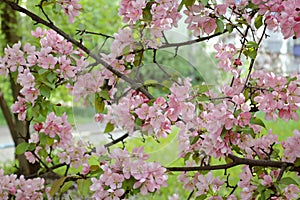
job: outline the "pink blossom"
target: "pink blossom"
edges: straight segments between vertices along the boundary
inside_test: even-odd
[[[271,186],[273,183],[272,177],[269,175],[265,175],[264,174],[263,179],[261,182],[262,185],[267,186]]]
[[[103,122],[104,118],[104,115],[100,113],[96,113],[98,114],[95,114],[94,119],[95,121],[100,123]]]
[[[81,174],[85,175],[89,173],[90,172],[90,168],[89,164],[84,163],[83,166],[81,173]]]
[[[11,106],[12,112],[18,114],[18,119],[22,121],[24,121],[26,118],[26,110],[27,108],[26,101],[25,99],[18,96],[18,101],[17,101]]]
[[[295,130],[292,137],[289,137],[285,140],[287,141],[282,142],[282,147],[284,148],[284,152],[283,161],[292,162],[293,162],[298,158],[300,158],[300,147],[299,149],[300,143],[300,132],[297,130]]]
[[[69,21],[68,19],[69,23],[73,23],[74,21],[74,17],[78,16],[79,15],[79,11],[83,8],[82,7],[79,3],[79,0],[58,0],[57,3],[58,4],[62,6],[62,8],[66,15],[68,15]]]
[[[299,188],[295,185],[293,184],[288,185],[285,189],[284,187],[284,194],[287,199],[297,199],[299,196],[299,192],[300,192]]]

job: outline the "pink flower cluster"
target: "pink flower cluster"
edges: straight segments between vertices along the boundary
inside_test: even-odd
[[[226,12],[227,5],[223,4],[217,5],[215,9],[215,10],[206,9],[202,3],[198,1],[198,3],[191,6],[188,9],[184,10],[184,14],[188,17],[187,18],[184,22],[188,24],[188,29],[192,31],[194,36],[197,37],[203,34],[208,34],[208,35],[212,33],[216,30],[217,26],[216,20],[209,15],[213,14],[214,12],[218,15],[224,15]]]
[[[277,30],[279,26],[281,31],[285,39],[295,36],[295,38],[299,38],[300,36],[300,2],[296,0],[270,0],[268,1],[256,0],[252,2],[260,7],[259,8],[259,14],[265,15],[266,23],[267,24],[269,29],[272,30]]]
[[[145,25],[145,31],[142,35],[142,39],[144,43],[147,47],[156,48],[161,44],[162,32],[168,30],[170,30],[173,26],[176,27],[178,22],[181,17],[180,13],[177,10],[179,4],[178,0],[174,1],[168,0],[157,0],[153,2],[152,1],[140,0],[128,1],[130,0],[122,0],[120,6],[119,15],[123,16],[123,21],[128,22],[131,26],[135,24],[139,21]],[[151,38],[147,35],[150,35],[146,31],[150,31]]]
[[[48,162],[52,163],[51,154],[50,147],[55,149],[55,153],[59,158],[60,163],[65,163],[74,167],[77,168],[86,163],[89,156],[86,152],[87,152],[87,144],[80,140],[76,142],[74,141],[72,133],[72,127],[67,120],[67,116],[65,113],[60,117],[56,116],[52,111],[47,117],[45,123],[40,124],[35,126],[36,130],[40,133],[42,133],[49,137],[49,140],[53,139],[52,144],[41,144],[39,136],[37,134],[33,135],[29,142],[39,144],[35,149],[35,155],[32,152],[26,152],[25,155],[29,162],[34,163],[39,160],[34,156],[39,155],[39,151],[47,151],[48,156],[43,158]]]
[[[58,73],[59,77],[66,78],[74,78],[76,74],[80,71],[87,65],[81,52],[73,49],[72,44],[63,38],[63,37],[52,30],[43,30],[38,27],[36,31],[32,31],[32,35],[37,38],[41,38],[40,39],[41,50],[37,52],[33,51],[29,53],[28,57],[30,58],[30,66],[37,65],[42,68],[52,70]]]
[[[260,159],[268,159],[268,156],[270,156],[271,150],[271,146],[275,144],[278,144],[278,140],[277,135],[272,133],[272,130],[269,130],[268,134],[261,137],[255,139],[249,135],[245,135],[241,136],[239,141],[237,145],[241,148],[240,149],[244,151],[245,155],[245,157],[252,158],[256,157],[256,156]]]
[[[29,179],[26,180],[22,174],[19,178],[16,177],[18,176],[13,174],[9,175],[4,175],[4,171],[0,168],[0,196],[2,200],[7,200],[11,198],[11,196],[15,197],[14,199],[18,200],[31,199],[41,200],[44,199],[43,196],[43,192],[44,188],[45,180],[41,178]]]
[[[184,172],[178,176],[179,183],[180,182],[182,182],[185,189],[189,191],[196,191],[195,196],[199,196],[203,194],[211,195],[215,195],[221,188],[225,181],[220,179],[219,177],[214,178],[212,172],[210,172],[205,175],[201,174],[198,171],[192,178],[188,173]]]
[[[118,104],[115,104],[107,107],[108,110],[107,119],[117,127],[123,128],[131,134],[132,134],[135,129],[135,124],[145,133],[149,135],[153,135],[156,137],[166,137],[171,131],[171,126],[172,122],[176,122],[179,117],[184,121],[187,122],[193,121],[195,114],[195,106],[191,103],[186,101],[190,98],[191,87],[190,80],[186,79],[181,85],[175,84],[170,88],[171,93],[168,97],[168,103],[163,97],[159,97],[153,102],[149,102],[148,98],[141,94],[134,91],[130,93],[125,97],[120,100]],[[138,119],[141,123],[136,123]]]
[[[299,119],[298,114],[295,112],[299,109],[300,98],[299,77],[290,77],[296,80],[288,81],[284,76],[278,76],[272,73],[267,73],[263,71],[256,71],[252,75],[252,79],[256,80],[253,86],[257,88],[257,95],[253,100],[258,103],[258,109],[266,114],[265,118],[268,120],[277,120],[278,116],[285,121],[292,119],[296,121]]]
[[[122,128],[127,131],[131,134],[134,132],[135,123],[135,119],[134,115],[132,115],[133,110],[134,110],[139,106],[145,102],[148,102],[148,98],[147,98],[143,95],[134,91],[130,93],[127,96],[122,98],[118,103],[119,104],[107,105],[108,114],[104,117],[112,123],[117,127]]]
[[[234,59],[234,57],[237,53],[237,49],[236,48],[232,43],[228,44],[218,43],[219,44],[215,44],[214,47],[217,51],[217,53],[215,56],[219,61],[217,66],[221,69],[227,72],[231,72],[236,79],[240,74],[240,71],[237,70],[237,67],[243,64],[238,60],[240,59]]]
[[[178,11],[177,13],[178,4],[179,6],[179,1],[177,0],[156,0],[156,3],[152,4],[150,12],[152,16],[151,22],[149,26],[150,30],[150,34],[154,37],[153,38],[148,40],[146,38],[145,42],[149,47],[156,48],[160,43],[157,42],[157,39],[162,38],[162,32],[165,31],[169,30],[173,27],[177,27],[178,26],[178,22],[181,18],[182,17]]]
[[[155,162],[149,162],[151,163],[144,162],[148,159],[149,155],[145,154],[143,147],[139,148],[133,148],[131,155],[127,150],[123,150],[116,147],[109,156],[112,159],[111,164],[107,163],[103,164],[101,167],[103,170],[103,174],[100,175],[99,179],[93,178],[92,179],[93,184],[90,187],[91,190],[96,192],[93,195],[93,199],[120,199],[125,192],[123,185],[124,182],[128,182],[134,180],[133,189],[139,189],[141,194],[145,195],[150,192],[159,191],[161,187],[165,187],[166,185],[167,175],[165,175],[166,169],[159,164]]]
[[[41,50],[37,51],[35,46],[31,46],[29,43],[25,44],[23,50],[21,48],[21,44],[20,42],[10,47],[5,48],[5,54],[3,58],[0,57],[0,75],[8,75],[8,73],[18,71],[17,81],[22,87],[18,100],[12,106],[12,111],[18,114],[19,120],[26,120],[26,115],[27,103],[30,103],[33,107],[40,93],[39,88],[46,84],[41,80],[36,80],[34,71],[38,71],[38,73],[42,73],[41,69],[49,70],[50,74],[46,77],[50,84],[54,84],[58,78],[65,79],[75,78],[75,75],[88,64],[86,63],[82,54],[74,49],[71,43],[66,41],[64,38],[52,30],[47,31],[37,27],[37,29],[31,33],[35,37],[40,39]]]
[[[242,188],[241,194],[241,198],[242,200],[246,200],[251,199],[252,195],[252,194],[257,188],[257,186],[253,185],[251,182],[253,176],[249,167],[245,165],[245,166],[242,167],[242,171],[239,176],[240,178],[240,182],[239,180],[238,185],[241,189]]]
[[[238,185],[241,189],[242,187],[241,198],[242,200],[246,200],[251,199],[257,196],[258,192],[258,189],[257,182],[252,180],[253,176],[253,175],[251,171],[248,166],[247,167],[246,165],[242,167],[242,171],[239,176],[240,178],[240,182],[239,180]],[[269,199],[272,199],[276,200],[283,199],[297,199],[299,196],[299,189],[296,185],[292,184],[290,184],[284,188],[280,188],[281,192],[278,191],[279,196],[278,197],[274,196]],[[274,187],[274,183],[276,183],[276,180],[280,172],[280,170],[273,170],[268,173],[263,173],[259,174],[258,179],[261,185],[271,189]]]
[[[300,159],[300,131],[296,130],[295,130],[292,137],[289,137],[285,140],[287,141],[282,142],[282,146],[284,149],[283,161],[292,162],[294,162],[297,158]]]
[[[142,18],[143,10],[146,6],[146,0],[122,0],[120,4],[120,7],[118,12],[120,16],[123,16],[123,22],[125,23],[130,22],[130,24],[134,23]]]
[[[82,7],[79,3],[80,0],[58,0],[56,3],[61,6],[64,12],[68,17],[69,19],[69,23],[73,23],[74,21],[74,17],[78,16],[79,15],[79,11],[83,8]]]

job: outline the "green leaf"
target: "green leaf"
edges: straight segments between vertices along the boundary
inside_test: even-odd
[[[50,193],[49,191],[50,196],[54,196],[55,194],[59,192],[60,189],[63,185],[67,177],[65,176],[66,177],[62,177],[54,182],[50,190]]]
[[[194,5],[195,1],[196,0],[182,0],[179,6],[178,7],[177,11],[180,11],[182,8],[184,4],[187,9],[190,5],[191,6]],[[204,0],[207,1],[208,3],[208,0]],[[203,1],[202,2],[204,5]]]
[[[286,185],[295,184],[293,185],[298,185],[298,184],[293,178],[289,177],[285,177],[283,178],[278,182],[281,184]]]
[[[144,83],[145,86],[157,85],[158,83],[158,81],[156,80],[149,79],[151,80],[146,80]]]
[[[51,90],[52,89],[48,87],[44,85],[40,87],[40,91],[41,95],[47,98],[50,98]]]
[[[255,59],[257,55],[257,51],[255,50],[251,51],[250,51],[248,55],[251,59]]]
[[[91,187],[92,183],[90,179],[78,179],[77,181],[78,189],[79,193],[83,196],[85,197],[89,195],[90,189],[90,185]]]
[[[48,72],[48,70],[43,68],[42,68],[38,70],[38,74],[41,75]]]
[[[266,127],[263,121],[260,119],[256,117],[252,118],[251,117],[250,122],[251,124],[255,124],[263,127],[266,128]]]
[[[184,157],[184,161],[189,160],[190,157],[192,153],[190,152],[188,152]]]
[[[230,34],[231,33],[232,33],[234,26],[231,24],[226,24],[226,28]]]
[[[249,48],[253,48],[257,49],[258,48],[258,44],[256,42],[252,41],[248,41],[246,44],[246,47]]]
[[[251,47],[247,48],[247,49],[243,51],[244,55],[251,58],[251,59],[255,59],[257,55],[257,51],[254,47]]]
[[[28,147],[27,151],[33,151],[36,147],[36,143],[30,143]]]
[[[40,131],[39,136],[40,144],[42,145],[46,145],[47,143],[48,136],[41,132]]]
[[[222,33],[223,32],[225,28],[224,29],[224,24],[222,20],[218,19],[216,19],[217,28],[216,32],[221,32]]]
[[[201,96],[197,96],[196,100],[197,98],[197,101],[203,102],[208,101],[211,99],[205,95],[199,95]]]
[[[255,20],[254,23],[255,26],[258,30],[263,24],[263,20],[262,22],[263,16],[262,15],[258,15]]]
[[[95,105],[95,109],[98,113],[102,113],[104,111],[105,105],[104,100],[103,98],[98,96],[97,94],[95,97],[94,103]]]
[[[50,81],[45,81],[42,83],[50,88],[51,91],[51,89],[55,89],[55,83],[49,82]]]
[[[185,0],[182,0],[178,7],[177,11],[179,12],[179,10],[180,12],[184,4]]]
[[[64,184],[61,188],[61,193],[63,193],[70,189],[70,188],[74,183],[74,181],[69,181],[65,183]]]
[[[30,146],[27,142],[23,142],[19,144],[18,144],[16,148],[15,153],[18,155],[23,154],[27,151],[29,146]]]
[[[149,2],[145,5],[147,6],[143,9],[142,15],[143,13],[143,20],[147,22],[153,21],[152,20],[151,8],[153,4],[153,2]]]
[[[98,97],[101,97],[106,100],[110,100],[110,96],[108,91],[106,90],[101,90],[98,94],[97,92]]]
[[[195,89],[196,89],[198,93],[203,93],[209,91],[210,87],[209,85],[198,85],[200,86],[196,86]]]
[[[294,163],[295,167],[299,167],[300,165],[300,158],[296,158],[296,159]]]
[[[57,78],[57,74],[55,73],[51,73],[51,72],[46,76],[50,83],[54,83],[52,82]],[[55,86],[54,85],[54,87],[55,87]]]
[[[134,63],[134,67],[135,65],[136,67],[140,66],[143,60],[144,56],[144,51],[139,51],[139,52],[135,54],[133,65]]]
[[[45,0],[43,1],[42,2],[42,6],[46,6],[56,3],[56,1],[54,0]]]
[[[249,134],[253,137],[255,137],[255,134],[252,128],[248,127],[243,127],[245,128],[241,128],[241,131],[246,134]]]
[[[90,168],[91,173],[92,172],[97,171],[101,168],[97,165],[91,165]]]
[[[185,6],[188,7],[194,5],[195,1],[196,0],[185,0]]]
[[[206,194],[203,194],[195,198],[195,200],[204,200],[208,197],[207,196]]]
[[[140,127],[141,125],[142,127],[142,123],[143,124],[141,119],[137,118],[135,120],[135,124]]]
[[[199,139],[201,137],[198,135],[194,137],[191,137],[189,138],[190,142],[191,145],[195,144]]]
[[[109,122],[106,124],[106,126],[104,132],[104,133],[108,133],[114,130],[114,124],[113,124]]]
[[[208,1],[210,0],[201,0],[202,4],[205,6],[209,5],[208,4]]]

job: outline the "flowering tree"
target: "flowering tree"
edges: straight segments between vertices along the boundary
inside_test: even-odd
[[[297,129],[284,141],[279,141],[276,134],[269,130],[267,134],[261,133],[265,126],[257,113],[265,113],[265,119],[276,121],[279,117],[286,121],[299,119],[297,112],[300,101],[300,75],[294,74],[288,77],[254,69],[260,46],[267,35],[266,31],[280,31],[286,39],[291,37],[300,38],[300,2],[296,0],[267,0],[237,1],[225,0],[221,2],[206,0],[122,0],[118,11],[126,25],[112,36],[98,34],[106,40],[112,40],[109,53],[96,54],[84,46],[84,42],[76,40],[56,26],[47,15],[47,5],[58,5],[68,17],[70,24],[74,21],[82,8],[78,0],[42,1],[38,4],[45,16],[39,16],[10,0],[1,0],[13,9],[28,16],[36,23],[49,27],[45,29],[38,27],[31,34],[39,40],[39,46],[17,43],[4,49],[6,54],[0,59],[0,75],[7,76],[9,72],[14,75],[16,83],[22,86],[18,99],[11,108],[20,120],[32,122],[35,131],[28,142],[20,143],[16,149],[17,154],[24,154],[29,162],[39,164],[42,169],[28,176],[5,175],[0,170],[0,196],[4,199],[14,198],[19,199],[48,199],[59,196],[75,185],[83,196],[91,195],[93,199],[123,199],[136,194],[158,193],[162,187],[168,187],[168,177],[178,174],[178,180],[189,193],[188,199],[252,199],[256,197],[260,199],[297,199],[299,191],[300,153],[300,133]],[[139,69],[143,68],[144,54],[153,51],[153,63],[164,73],[168,74],[156,59],[161,49],[174,48],[175,57],[179,48],[229,34],[236,34],[241,44],[225,43],[215,43],[217,66],[232,76],[228,82],[215,90],[205,83],[194,83],[189,78],[173,80],[159,96],[154,96],[149,88],[158,83],[137,80]],[[95,95],[95,106],[98,113],[94,117],[96,122],[107,124],[104,133],[110,133],[116,128],[122,129],[125,134],[105,145],[96,147],[80,140],[74,139],[67,115],[57,116],[56,111],[57,104],[49,101],[51,93],[59,87],[67,87],[76,100],[85,99],[90,95]],[[146,146],[149,138],[159,139],[168,137],[173,134],[175,126],[179,130],[177,137],[181,165],[165,166],[157,162],[146,161],[150,158],[142,145],[129,150],[124,142],[138,133],[143,137]],[[164,33],[177,25],[181,18],[185,18],[186,28],[192,32],[196,39],[175,43],[170,43]],[[226,171],[239,165],[239,180],[233,183]],[[50,172],[57,174],[59,178],[54,183],[45,183],[44,176]],[[118,92],[117,84],[129,84],[129,88]],[[170,195],[169,199],[179,199],[178,194]],[[85,34],[87,30],[80,30],[80,34]],[[123,146],[114,146],[123,142]]]

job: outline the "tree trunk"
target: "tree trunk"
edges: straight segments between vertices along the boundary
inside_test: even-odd
[[[13,115],[10,110],[0,90],[0,106],[2,110],[8,126],[15,145],[15,147],[19,144],[25,141],[26,143],[30,138],[30,133],[29,129],[30,123],[29,121],[19,121],[17,115]],[[17,33],[17,13],[10,8],[6,3],[2,3],[1,8],[2,8],[1,17],[1,29],[3,34],[5,38],[5,42],[11,45],[15,43],[20,39]],[[20,155],[16,155],[15,159],[17,159],[19,163],[19,167],[18,174],[23,174],[25,177],[31,174],[36,173],[39,168],[39,164],[32,164],[27,161],[24,154]],[[16,83],[10,73],[10,85],[14,101],[16,101],[20,91],[21,87],[20,85]]]

